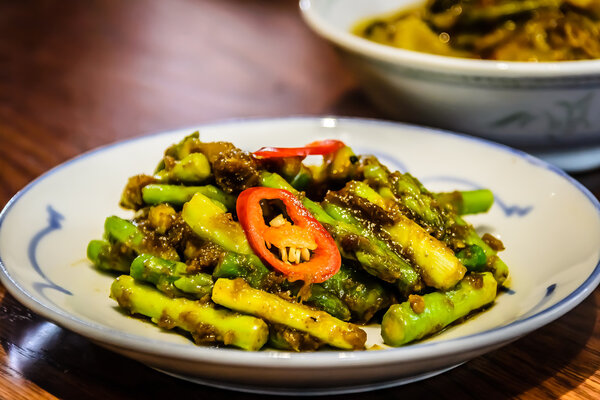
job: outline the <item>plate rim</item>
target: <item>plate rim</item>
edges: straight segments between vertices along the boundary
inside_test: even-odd
[[[445,356],[469,350],[473,351],[500,343],[512,341],[563,316],[589,296],[600,282],[600,260],[581,285],[555,304],[524,318],[496,328],[438,342],[424,342],[404,347],[383,349],[375,351],[333,351],[306,353],[297,353],[273,351],[241,351],[236,349],[208,347],[166,342],[136,334],[124,333],[99,324],[86,322],[60,310],[57,306],[47,305],[28,292],[10,275],[0,253],[0,280],[10,294],[22,304],[39,315],[64,328],[93,340],[109,344],[115,347],[146,354],[181,360],[211,362],[222,365],[249,366],[260,364],[262,368],[272,367],[316,368],[315,361],[319,361],[318,368],[339,367],[357,367],[423,360],[434,351],[437,356]],[[352,117],[324,116],[293,116],[274,118],[238,118],[161,131],[113,142],[84,152],[52,168],[33,180],[15,194],[0,212],[0,232],[6,217],[14,205],[30,190],[45,179],[63,169],[96,153],[107,151],[114,147],[163,135],[172,135],[179,132],[235,125],[274,123],[314,123],[333,118],[338,124],[381,125],[404,130],[416,130],[442,136],[451,136],[489,146],[517,156],[529,163],[558,175],[581,192],[600,216],[600,202],[587,188],[559,168],[522,151],[484,139],[445,130],[387,120]]]

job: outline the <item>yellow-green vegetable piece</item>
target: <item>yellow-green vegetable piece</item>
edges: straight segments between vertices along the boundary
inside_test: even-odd
[[[218,206],[209,198],[201,193],[196,193],[189,202],[185,203],[181,215],[184,220],[198,236],[206,240],[214,242],[227,250],[242,254],[254,254],[239,222],[234,221],[230,213],[226,213],[223,208]]]
[[[244,313],[254,315],[270,322],[284,325],[308,333],[314,337],[334,347],[350,350],[364,348],[366,339],[366,333],[356,325],[342,321],[322,311],[315,310],[302,304],[289,302],[274,294],[252,288],[242,279],[229,280],[221,278],[216,281],[212,294],[212,300],[219,305]]]
[[[175,162],[171,170],[163,169],[157,172],[156,177],[159,179],[169,182],[179,182],[187,184],[200,184],[207,180],[211,175],[211,166],[206,156],[201,153],[192,153],[187,155],[182,159]]]
[[[155,323],[164,328],[171,329],[177,327],[189,332],[198,343],[212,342],[216,341],[224,344],[238,347],[245,350],[258,350],[266,343],[269,333],[269,329],[266,323],[261,319],[216,307],[212,303],[195,301],[183,298],[170,298],[152,287],[134,280],[131,276],[123,275],[115,280],[111,287],[111,297],[117,301],[121,307],[133,314],[139,314],[149,317]]]
[[[401,246],[406,249],[410,249],[412,258],[416,265],[420,267],[421,276],[426,285],[434,287],[438,289],[445,290],[454,286],[457,282],[461,280],[466,272],[466,269],[454,254],[446,245],[429,234],[415,222],[404,216],[399,216],[393,225],[384,228],[391,238]]]
[[[385,314],[382,321],[381,332],[385,343],[391,346],[401,346],[437,332],[453,322],[484,306],[493,302],[496,297],[497,289],[497,283],[490,271],[485,273],[468,275],[452,290],[445,292],[434,292],[420,296],[413,296],[403,303],[392,305]]]

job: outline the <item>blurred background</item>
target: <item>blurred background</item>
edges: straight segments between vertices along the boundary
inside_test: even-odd
[[[340,64],[332,48],[313,34],[300,18],[297,1],[246,0],[100,1],[2,0],[0,4],[0,85],[0,205],[4,203],[31,179],[53,166],[79,153],[116,140],[169,129],[232,118],[335,114],[340,115],[379,116],[359,91],[351,75]]]

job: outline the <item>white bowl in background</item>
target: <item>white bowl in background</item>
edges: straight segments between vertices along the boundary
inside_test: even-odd
[[[528,63],[467,59],[427,54],[375,43],[350,33],[355,23],[369,17],[423,2],[411,0],[300,0],[300,7],[305,20],[314,31],[331,42],[339,49],[344,64],[354,71],[365,92],[375,105],[389,115],[402,121],[437,127],[479,136],[543,155],[548,154],[550,161],[570,170],[581,170],[600,164],[600,60]]]

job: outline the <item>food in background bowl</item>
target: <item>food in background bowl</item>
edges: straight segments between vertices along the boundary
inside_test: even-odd
[[[555,152],[552,162],[571,171],[600,166],[600,113],[593,111],[600,107],[600,59],[550,62],[521,62],[488,60],[443,56],[383,45],[360,37],[350,32],[356,23],[372,16],[392,13],[423,3],[413,0],[301,0],[300,5],[305,21],[319,34],[333,43],[339,51],[343,64],[353,71],[366,94],[375,105],[388,115],[402,121],[437,127],[479,136],[524,149],[538,155]],[[588,158],[578,158],[580,153],[589,154]]]
[[[352,31],[357,35],[375,42],[406,49],[447,56],[512,61],[562,61],[600,58],[600,2],[592,0],[429,0],[425,4],[400,11],[390,15],[372,17],[357,24]]]

